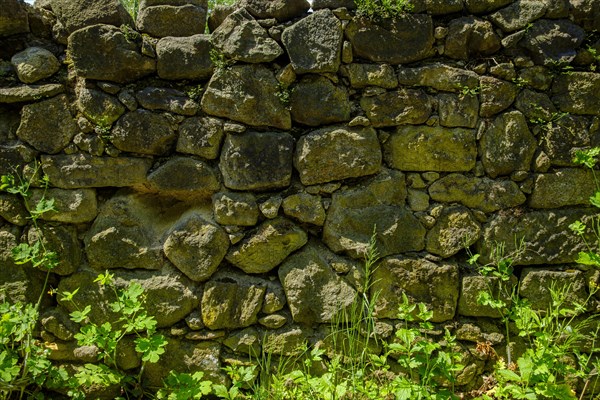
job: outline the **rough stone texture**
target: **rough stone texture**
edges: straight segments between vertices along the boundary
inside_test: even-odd
[[[294,165],[299,172],[301,181],[305,185],[311,185],[354,177],[358,177],[377,173],[381,167],[381,151],[376,131],[369,127],[357,127],[335,126],[313,131],[301,137],[297,142],[294,158]],[[333,158],[331,154],[337,154]]]
[[[222,343],[236,353],[246,354],[253,357],[260,353],[261,350],[260,343],[261,338],[257,329],[251,327],[230,334]]]
[[[282,54],[283,50],[276,41],[271,38],[268,33],[245,9],[241,8],[227,16],[227,17],[212,34],[211,41],[215,48],[219,49],[227,58],[237,60],[243,62],[254,63],[269,62],[274,60]]]
[[[505,247],[505,255],[512,257],[516,265],[551,264],[569,263],[574,261],[580,251],[587,251],[587,248],[581,238],[574,235],[568,227],[578,219],[589,226],[593,215],[593,210],[579,209],[558,209],[558,210],[519,212],[509,212],[495,216],[484,226],[482,240],[477,243],[477,253],[482,254],[482,259],[485,263],[495,243],[503,243]],[[517,245],[523,240],[524,251],[517,252]],[[588,228],[587,239],[591,240]]]
[[[326,8],[334,9],[344,7],[348,9],[348,10],[357,8],[353,0],[313,0],[312,4],[312,8],[315,10]]]
[[[597,3],[593,0],[569,0],[570,8],[575,22],[579,25],[583,26],[585,30],[600,30],[600,10],[598,10]]]
[[[263,351],[267,354],[272,354],[286,356],[298,356],[303,354],[307,341],[312,333],[312,329],[300,325],[292,324],[273,331],[268,331],[265,336],[263,342]]]
[[[77,229],[72,225],[60,225],[56,226],[48,224],[39,224],[37,229],[33,228],[29,229],[27,233],[27,241],[31,246],[40,240],[46,250],[55,252],[57,256],[57,265],[52,269],[52,273],[64,276],[72,274],[78,269],[82,259],[82,253],[80,244],[77,235]],[[43,266],[39,269],[45,270]]]
[[[65,91],[64,85],[60,84],[45,84],[43,85],[25,85],[12,87],[0,88],[0,103],[16,103],[27,102],[57,95]]]
[[[18,53],[11,58],[11,62],[14,67],[21,82],[28,83],[33,83],[39,80],[47,78],[55,74],[60,69],[60,64],[56,57],[49,51],[40,47],[30,47]]]
[[[201,103],[203,111],[208,114],[227,118],[254,126],[269,126],[282,129],[290,129],[291,125],[290,113],[284,106],[277,95],[279,91],[279,84],[272,72],[262,65],[240,65],[218,70],[213,75],[207,87]],[[260,114],[255,112],[261,110]]]
[[[422,124],[428,119],[432,111],[432,101],[430,97],[421,90],[408,89],[404,88],[396,91],[386,92],[376,96],[363,96],[360,101],[360,106],[365,112],[371,123],[374,127],[383,127],[407,124]]]
[[[205,284],[201,304],[202,320],[209,329],[235,329],[249,326],[257,322],[257,316],[261,309],[266,289],[266,281],[256,278],[252,278],[234,273],[230,271],[216,274],[212,279]]]
[[[259,215],[259,209],[255,197],[250,193],[228,192],[219,192],[212,196],[213,211],[216,222],[222,225],[230,225],[253,226],[257,223]]]
[[[448,24],[448,36],[446,37],[444,53],[448,57],[457,59],[466,60],[470,57],[487,56],[494,54],[502,48],[500,39],[494,31],[492,24],[490,22],[471,16],[454,19]]]
[[[308,11],[310,7],[309,1],[303,0],[242,0],[238,3],[238,7],[245,7],[255,18],[262,19],[275,18],[279,21],[286,21],[302,15]]]
[[[329,9],[317,11],[284,30],[281,39],[286,49],[295,72],[300,74],[307,73],[336,73],[341,63],[341,52],[343,37],[343,32],[341,23]]]
[[[315,196],[305,193],[299,193],[287,197],[284,199],[282,204],[285,215],[293,218],[303,223],[308,223],[321,226],[325,223],[326,214],[320,196]]]
[[[0,194],[0,217],[10,223],[14,225],[21,226],[25,226],[28,222],[27,217],[29,217],[29,214],[23,202],[16,195],[4,194]]]
[[[184,93],[175,89],[152,87],[147,87],[136,93],[136,98],[140,105],[145,108],[151,110],[161,110],[184,115],[189,116],[195,115],[199,108],[197,103],[191,99]]]
[[[212,74],[213,70],[213,65],[210,59],[210,51],[212,48],[210,41],[210,35],[200,34],[187,37],[165,37],[159,40],[156,46],[157,68],[157,72],[160,78],[171,80],[188,79],[193,80],[209,78]]]
[[[414,126],[398,127],[384,145],[384,158],[389,167],[405,171],[468,171],[475,167],[477,153],[475,131],[466,129],[457,128],[451,129],[442,127]]]
[[[97,24],[78,30],[69,36],[68,49],[75,71],[78,76],[89,79],[104,80],[122,83],[133,81],[155,72],[156,67],[154,59],[143,55],[135,43],[128,41],[120,29],[114,26]]]
[[[342,66],[341,71],[344,76],[347,76],[350,81],[350,85],[355,88],[362,88],[370,86],[378,86],[388,89],[392,89],[398,87],[398,81],[396,75],[392,66],[388,64],[369,64],[354,63]]]
[[[518,89],[515,84],[491,77],[485,76],[480,78],[480,116],[485,118],[490,117],[508,108],[514,101],[518,93]]]
[[[592,145],[592,143],[597,143],[597,139],[594,139],[594,135],[588,127],[588,121],[586,117],[567,115],[558,120],[546,125],[543,132],[544,138],[541,145],[544,152],[549,158],[552,165],[557,166],[575,166],[573,159],[577,150]]]
[[[149,155],[163,155],[169,152],[175,144],[176,138],[176,134],[175,127],[171,120],[165,115],[150,112],[150,111],[139,109],[135,111],[127,113],[120,118],[111,131],[110,140],[113,145],[118,149],[123,151]]]
[[[276,132],[247,132],[242,135],[236,135],[230,134],[226,137],[221,154],[219,165],[223,178],[225,186],[234,190],[267,190],[285,187],[289,185],[291,178],[294,140],[289,134]]]
[[[283,286],[294,321],[299,323],[310,324],[330,322],[350,307],[356,299],[357,294],[350,284],[336,273],[331,265],[335,263],[351,263],[333,253],[322,246],[312,242],[303,249],[286,260],[279,269],[279,278]]]
[[[47,212],[41,215],[41,219],[49,221],[76,224],[81,223],[90,222],[97,216],[97,208],[96,191],[93,189],[83,189],[67,190],[50,188],[45,190],[39,189],[33,189],[29,200],[28,201],[30,205],[36,205],[43,197],[54,200],[54,211]]]
[[[54,154],[60,152],[71,140],[77,132],[77,127],[69,111],[67,98],[64,94],[51,99],[40,102],[27,105],[23,107],[21,114],[21,123],[17,131],[17,136],[37,149],[46,153]],[[48,130],[53,131],[52,135],[47,134]]]
[[[264,273],[271,270],[280,264],[286,257],[306,244],[308,239],[307,234],[299,227],[290,221],[282,217],[271,220],[268,220],[263,223],[252,233],[239,243],[230,248],[226,258],[229,262],[247,273]]]
[[[592,171],[581,169],[574,169],[570,168],[559,170],[553,173],[539,174],[535,177],[533,189],[532,193],[529,199],[529,206],[533,208],[559,208],[564,206],[589,205],[589,199],[596,191],[596,184]]]
[[[587,299],[587,283],[584,271],[572,270],[540,270],[537,268],[524,268],[522,272],[522,277],[519,289],[519,295],[528,300],[534,310],[547,310],[554,305],[550,290],[555,290],[559,293],[566,291],[564,301],[562,307],[571,308],[575,308],[575,304],[585,304]]]
[[[470,208],[475,208],[485,212],[493,212],[502,209],[515,207],[526,202],[526,197],[515,182],[508,180],[494,180],[487,178],[470,177],[460,174],[454,173],[446,176],[434,182],[429,189],[429,193],[432,199],[436,201],[451,203],[458,202]]]
[[[5,144],[0,144],[0,174],[4,175],[8,174],[21,173],[25,164],[32,162],[35,158],[35,152],[30,148],[19,142],[9,142]]]
[[[533,0],[517,0],[505,8],[504,8],[490,15],[490,19],[505,32],[513,32],[524,28],[530,23],[542,17],[546,12],[547,8],[547,4],[545,1]]]
[[[150,190],[160,193],[165,196],[170,196],[185,201],[207,199],[220,189],[220,184],[217,173],[214,168],[207,164],[206,162],[185,157],[173,157],[148,175],[148,186]]]
[[[600,75],[596,73],[586,72],[572,72],[574,73],[560,75],[555,79],[552,87],[552,91],[554,95],[552,99],[556,105],[561,111],[577,114],[596,114],[600,106]]]
[[[524,114],[525,117],[530,121],[552,121],[557,112],[557,110],[548,95],[544,93],[542,93],[528,89],[524,89],[518,95],[515,102],[515,107]]]
[[[454,317],[459,294],[459,281],[458,266],[449,263],[437,264],[425,259],[398,256],[394,256],[383,259],[373,273],[371,293],[378,293],[374,311],[376,317],[397,319],[398,307],[402,302],[402,294],[406,294],[411,304],[416,304],[422,302],[426,304],[428,310],[433,311],[432,322],[441,322],[449,320]]]
[[[161,38],[169,36],[178,37],[195,35],[204,33],[207,12],[206,8],[192,4],[185,4],[180,6],[166,5],[158,5],[141,8],[137,16],[136,25],[139,30],[152,36]]]
[[[85,115],[89,121],[96,125],[103,127],[109,127],[125,112],[125,108],[121,102],[119,102],[117,98],[102,91],[93,89],[83,88],[77,92],[77,104],[79,111]]]
[[[522,113],[515,111],[511,111],[503,114],[497,117],[488,129],[484,133],[480,141],[480,149],[482,162],[487,174],[493,178],[502,175],[508,175],[516,171],[528,171],[536,148],[537,142],[535,138],[529,130],[526,120]]]
[[[194,281],[204,281],[209,279],[224,258],[229,247],[228,235],[221,227],[204,219],[200,215],[192,213],[179,221],[169,232],[164,244],[163,249],[166,256],[173,264],[189,278]]]
[[[122,187],[139,185],[146,182],[146,174],[152,163],[150,159],[129,157],[96,157],[85,154],[42,156],[41,159],[43,172],[48,176],[53,186],[66,189],[97,187]]]
[[[476,14],[482,14],[491,12],[496,10],[509,4],[515,0],[465,0],[465,6],[469,12]]]
[[[524,37],[518,44],[525,49],[526,49],[532,60],[538,64],[548,65],[569,64],[576,56],[577,50],[585,38],[585,32],[582,28],[567,20],[549,20],[545,19],[534,22],[530,29],[528,29]]]
[[[431,16],[422,14],[405,14],[393,20],[387,19],[377,24],[365,18],[355,18],[345,27],[345,33],[352,45],[354,55],[375,62],[383,62],[393,64],[409,63],[423,59],[431,55],[433,51],[434,38],[433,33],[433,24]]]
[[[477,96],[471,95],[439,94],[438,99],[438,111],[440,119],[440,125],[447,127],[456,127],[475,128],[478,121],[479,102]]]
[[[0,37],[6,37],[17,34],[29,32],[29,25],[28,14],[23,2],[19,0],[0,0],[0,7],[3,11],[0,15]]]
[[[511,300],[509,295],[512,291],[512,287],[517,283],[517,278],[513,275],[508,282],[503,282],[495,277],[488,277],[480,275],[467,275],[462,278],[461,285],[461,293],[458,302],[458,314],[463,316],[472,317],[484,317],[497,318],[501,317],[500,312],[496,309],[486,305],[479,304],[477,300],[481,292],[491,292],[494,298],[503,301],[510,306]]]
[[[332,250],[337,253],[344,251],[354,258],[363,258],[367,249],[371,237],[375,233],[376,237],[377,249],[382,256],[410,251],[418,251],[424,248],[425,229],[413,214],[404,208],[404,204],[407,193],[403,174],[397,171],[385,170],[368,182],[355,188],[334,192],[323,232],[323,242]]]
[[[435,224],[429,231],[426,237],[426,250],[431,253],[446,258],[455,254],[476,242],[480,237],[481,229],[479,224],[468,209],[462,206],[452,206],[450,207],[445,207],[440,215],[437,219]]]
[[[463,88],[476,89],[479,85],[479,76],[475,73],[468,70],[452,67],[439,63],[435,63],[421,67],[398,67],[398,80],[401,85],[420,86],[424,86],[431,87],[437,90],[453,92],[461,92]]]
[[[179,132],[176,148],[178,152],[183,153],[197,155],[206,159],[211,160],[215,159],[219,156],[222,142],[224,137],[223,122],[219,119],[211,117],[193,117],[185,120],[179,125],[178,134]]]
[[[292,120],[298,123],[310,126],[317,126],[347,121],[350,120],[351,108],[347,90],[343,87],[334,85],[330,80],[322,76],[315,75],[311,75],[302,79],[291,89],[290,100],[290,109]]]
[[[122,25],[132,25],[131,18],[120,1],[116,0],[51,0],[50,3],[52,10],[60,22],[69,33],[88,26],[96,24],[104,24],[113,25],[118,27]]]

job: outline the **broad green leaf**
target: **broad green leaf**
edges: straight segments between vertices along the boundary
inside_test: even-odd
[[[507,369],[498,369],[495,373],[501,377],[503,381],[512,382],[519,382],[521,381],[521,377],[519,375],[512,371]]]
[[[589,251],[591,252],[579,252],[578,257],[576,261],[578,263],[586,265],[591,265],[600,267],[600,255],[597,253],[593,252]]]

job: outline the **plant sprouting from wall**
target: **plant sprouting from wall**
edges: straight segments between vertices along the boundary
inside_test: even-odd
[[[410,0],[354,0],[356,7],[356,14],[367,18],[371,20],[376,20],[393,18],[398,17],[413,11],[414,6]]]
[[[123,5],[128,13],[130,14],[134,21],[137,19],[138,10],[139,8],[139,0],[120,0]]]

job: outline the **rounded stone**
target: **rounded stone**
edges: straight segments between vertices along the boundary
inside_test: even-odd
[[[60,64],[56,57],[49,51],[40,47],[30,47],[16,54],[10,59],[15,69],[20,80],[25,83],[33,83],[51,76],[59,70]]]

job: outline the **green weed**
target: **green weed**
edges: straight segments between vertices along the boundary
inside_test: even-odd
[[[410,0],[354,0],[356,7],[356,14],[371,20],[376,20],[393,18],[398,17],[413,11],[414,6]]]

